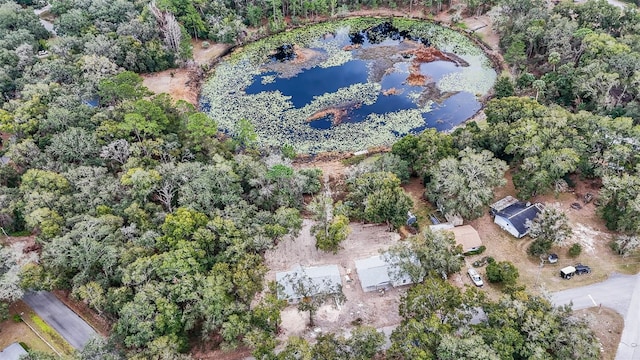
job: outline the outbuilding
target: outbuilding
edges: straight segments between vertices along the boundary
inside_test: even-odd
[[[462,226],[458,226],[447,230],[454,233],[456,243],[462,247],[464,253],[478,250],[482,245],[482,241],[477,231],[472,226],[468,225],[464,225]]]
[[[296,266],[290,271],[276,273],[276,281],[279,285],[277,294],[279,299],[287,300],[290,303],[296,303],[300,301],[303,296],[295,291],[295,281],[308,281],[307,287],[314,289],[317,293],[307,294],[311,296],[322,293],[333,293],[341,288],[341,279],[338,267],[337,265],[326,265],[324,266],[302,268],[302,266]]]
[[[363,259],[355,260],[356,269],[362,289],[365,292],[377,291],[381,289],[387,289],[399,286],[412,284],[411,278],[405,274],[400,274],[396,265],[388,263],[384,255],[378,255]],[[398,276],[394,276],[393,273],[398,274]]]

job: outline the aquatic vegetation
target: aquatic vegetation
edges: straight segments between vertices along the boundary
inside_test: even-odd
[[[492,87],[496,74],[486,56],[464,35],[431,23],[405,19],[352,18],[288,31],[248,45],[230,55],[216,67],[214,73],[203,87],[201,98],[201,108],[215,120],[223,131],[234,134],[240,119],[247,119],[254,125],[260,146],[280,147],[290,143],[298,153],[316,153],[326,151],[352,151],[380,145],[392,145],[400,136],[432,126],[442,129],[454,126],[467,119],[479,106],[476,97],[486,94]],[[460,97],[461,93],[473,94]],[[472,101],[467,107],[462,104]]]

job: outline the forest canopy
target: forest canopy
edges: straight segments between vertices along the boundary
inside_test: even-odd
[[[113,324],[110,340],[92,342],[78,358],[89,359],[94,354],[116,358],[179,358],[200,340],[228,349],[246,345],[265,358],[287,359],[302,353],[307,358],[372,358],[384,344],[376,330],[358,326],[349,339],[327,333],[314,344],[292,337],[278,356],[273,353],[284,303],[265,278],[264,252],[299,232],[313,197],[319,198],[325,175],[318,169],[294,165],[290,148],[258,148],[251,123],[241,121],[235,138],[218,132],[218,120],[201,113],[194,105],[144,88],[141,75],[190,64],[193,39],[239,44],[298,23],[372,7],[422,9],[425,14],[450,8],[451,1],[350,1],[324,0],[247,2],[170,0],[144,1],[52,0],[48,18],[53,19],[53,33],[46,30],[32,8],[46,5],[38,2],[0,0],[0,127],[3,157],[0,166],[0,226],[11,235],[35,235],[39,261],[23,266],[16,249],[0,246],[0,318],[7,314],[7,304],[21,297],[24,289],[64,289]],[[316,205],[320,246],[323,250],[338,251],[350,219],[388,224],[390,228],[401,228],[413,203],[401,186],[412,176],[420,177],[428,199],[447,212],[460,214],[467,220],[481,215],[508,168],[520,198],[568,190],[573,176],[602,180],[598,211],[610,229],[619,232],[612,246],[621,256],[637,250],[640,227],[639,100],[640,78],[638,10],[631,6],[620,9],[603,1],[563,2],[551,9],[541,0],[464,1],[472,14],[500,5],[497,27],[504,57],[512,73],[503,75],[485,108],[486,122],[471,122],[448,134],[430,130],[398,140],[388,154],[358,168],[344,183],[344,203],[330,198]],[[465,354],[479,359],[548,357],[585,359],[598,358],[597,340],[581,320],[514,285],[497,301],[486,300],[475,290],[460,291],[441,279],[461,269],[458,250],[449,248],[452,239],[423,232],[409,242],[421,257],[420,283],[409,289],[399,305],[402,322],[392,335],[388,358],[459,358]],[[487,320],[472,326],[468,320],[478,306],[484,310]],[[330,207],[336,216],[331,220],[320,211]]]

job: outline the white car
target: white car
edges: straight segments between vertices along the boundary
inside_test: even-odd
[[[469,268],[468,270],[468,274],[474,284],[478,287],[482,287],[483,285],[483,281],[482,279],[476,270],[472,268]]]

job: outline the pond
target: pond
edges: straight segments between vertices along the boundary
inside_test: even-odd
[[[237,130],[236,124],[243,118],[254,124],[260,146],[280,147],[286,144],[292,145],[299,153],[315,153],[329,151],[355,151],[374,146],[390,145],[406,134],[419,132],[429,127],[442,131],[449,130],[473,116],[481,107],[480,98],[492,88],[497,76],[485,54],[463,35],[432,23],[405,19],[355,18],[315,25],[282,33],[256,42],[236,51],[219,63],[203,88],[200,107],[219,124],[220,129],[232,134]]]

